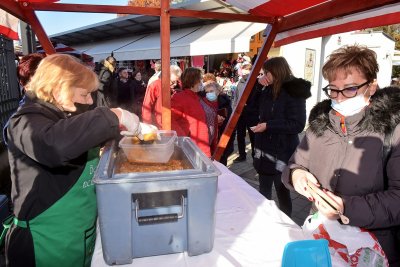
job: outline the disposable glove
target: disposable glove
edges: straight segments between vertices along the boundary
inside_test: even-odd
[[[138,138],[145,141],[149,141],[157,139],[160,140],[160,137],[158,133],[157,134],[158,128],[155,126],[150,124],[144,123],[140,123],[140,133],[138,134]]]
[[[141,132],[141,127],[138,116],[126,110],[119,108],[117,109],[121,111],[120,124],[127,130],[125,131],[121,131],[121,135],[123,135],[138,136]]]

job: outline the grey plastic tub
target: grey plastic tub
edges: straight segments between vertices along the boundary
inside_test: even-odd
[[[103,254],[105,262],[110,265],[132,263],[133,258],[175,253],[186,251],[190,257],[212,251],[214,239],[215,219],[215,205],[217,189],[217,178],[220,172],[213,164],[188,137],[180,137],[176,139],[174,155],[188,161],[192,167],[191,169],[159,172],[131,173],[115,174],[115,167],[120,158],[118,149],[115,143],[108,145],[101,158],[94,179],[96,189]]]

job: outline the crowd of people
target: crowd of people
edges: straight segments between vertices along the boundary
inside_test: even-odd
[[[332,53],[323,67],[323,76],[329,83],[323,89],[328,99],[319,103],[312,109],[304,138],[300,142],[299,135],[306,127],[306,99],[311,96],[311,82],[294,76],[285,57],[274,57],[266,60],[245,104],[235,130],[220,160],[225,166],[237,139],[239,156],[233,162],[246,161],[245,138],[249,135],[254,168],[258,172],[261,194],[270,200],[273,184],[276,189],[280,209],[290,217],[292,210],[290,190],[294,190],[313,202],[313,208],[330,218],[340,220],[339,213],[348,216],[351,225],[365,228],[375,234],[392,266],[400,266],[400,164],[400,90],[396,87],[379,89],[376,77],[379,69],[374,51],[356,45],[344,47]],[[5,129],[5,138],[9,150],[12,181],[12,201],[15,218],[10,221],[10,228],[6,237],[6,259],[9,266],[53,265],[67,261],[70,266],[80,265],[89,266],[95,238],[96,206],[94,186],[81,186],[92,178],[99,158],[99,149],[106,140],[121,138],[121,130],[139,136],[147,129],[162,128],[161,77],[161,61],[155,61],[154,74],[148,81],[143,81],[143,73],[135,71],[130,75],[125,67],[117,69],[115,57],[106,58],[97,74],[71,56],[56,54],[45,57],[30,55],[18,66],[18,76],[25,95],[18,110],[10,119]],[[171,127],[180,136],[188,136],[211,159],[227,122],[240,101],[253,66],[250,57],[241,54],[235,62],[223,61],[219,69],[213,73],[205,73],[199,68],[189,67],[183,70],[175,65],[170,65]],[[306,189],[310,183],[320,188],[338,204],[339,211],[320,202],[314,192]]]

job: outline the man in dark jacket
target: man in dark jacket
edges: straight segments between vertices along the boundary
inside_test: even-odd
[[[134,86],[133,82],[129,77],[128,70],[125,68],[120,68],[118,71],[118,78],[114,80],[114,83],[113,88],[117,88],[117,97],[116,106],[117,106],[130,111],[131,112],[133,112],[134,102]]]

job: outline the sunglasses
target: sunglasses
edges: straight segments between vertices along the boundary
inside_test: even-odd
[[[326,96],[332,99],[337,98],[340,92],[344,97],[349,98],[351,98],[356,96],[359,89],[371,82],[368,81],[364,83],[359,85],[347,87],[341,90],[331,88],[331,85],[329,85],[323,88],[322,90],[325,92]]]

